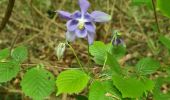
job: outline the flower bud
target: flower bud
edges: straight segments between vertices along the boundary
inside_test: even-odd
[[[66,44],[64,43],[59,43],[59,44],[55,49],[56,55],[58,59],[58,60],[62,59],[65,51]]]
[[[125,46],[124,42],[121,36],[121,33],[117,31],[116,30],[113,34],[112,45],[115,46],[121,45]]]

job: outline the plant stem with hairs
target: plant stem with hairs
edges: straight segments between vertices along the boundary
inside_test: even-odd
[[[66,41],[66,45],[68,45],[76,58],[77,62],[82,70],[85,71],[78,57],[75,52],[75,51],[72,46],[68,43]]]
[[[20,36],[20,32],[19,31],[16,35],[16,36],[13,41],[10,48],[10,53],[14,47],[17,40]]]

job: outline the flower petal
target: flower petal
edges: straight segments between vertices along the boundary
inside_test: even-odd
[[[94,42],[95,34],[96,33],[88,33],[88,42],[90,45]]]
[[[73,32],[71,32],[67,31],[66,34],[66,40],[70,42],[74,41],[76,37],[76,34]]]
[[[116,38],[118,39],[114,39],[112,43],[112,44],[117,46],[120,45],[124,45],[124,41],[120,38]]]
[[[81,18],[81,12],[80,11],[75,11],[71,16],[73,19],[77,19]]]
[[[92,22],[94,20],[89,13],[86,13],[84,16],[85,21],[88,22]]]
[[[82,15],[84,15],[87,11],[90,5],[90,3],[86,0],[79,0],[79,4],[81,11]]]
[[[68,30],[69,31],[73,31],[77,28],[78,22],[77,20],[69,20],[66,25]]]
[[[87,35],[87,30],[85,28],[81,30],[77,29],[75,32],[77,37],[81,38],[85,38]]]
[[[68,20],[71,19],[71,13],[64,11],[57,11],[57,12],[59,15],[60,16],[63,18],[68,19]]]
[[[103,12],[99,11],[95,11],[91,13],[91,17],[93,17],[95,22],[107,22],[111,20],[111,16]]]
[[[94,33],[95,33],[96,27],[94,24],[95,23],[90,22],[86,22],[85,25],[85,29],[86,27],[87,31]]]

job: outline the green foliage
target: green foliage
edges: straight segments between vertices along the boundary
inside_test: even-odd
[[[157,2],[157,6],[158,8],[165,16],[170,18],[170,8],[169,10],[170,6],[170,0],[156,0]]]
[[[117,98],[116,100],[119,99],[117,100],[121,99],[121,95],[119,91],[113,86],[112,81],[107,81],[109,80],[101,82],[99,81],[95,81],[91,84],[89,94],[89,100],[114,100],[116,98]]]
[[[123,45],[113,46],[111,45],[108,47],[112,49],[109,51],[116,59],[120,59],[121,58],[125,55],[126,51],[126,49]]]
[[[86,87],[89,80],[89,76],[85,73],[79,70],[66,70],[68,71],[64,71],[59,74],[57,78],[56,83],[58,90],[57,95],[61,94],[62,93],[69,93],[67,94],[79,93]]]
[[[107,47],[106,46],[103,42],[99,41],[96,41],[93,43],[94,44],[90,46],[89,50],[92,56],[94,56],[94,60],[97,64],[102,65],[103,65],[106,58],[107,51]]]
[[[113,83],[116,87],[121,93],[123,98],[138,98],[142,97],[143,94],[149,92],[147,91],[152,91],[154,89],[155,83],[151,80],[145,77],[141,77],[143,78],[139,80],[139,79],[134,78],[130,77],[126,77],[126,78],[120,75],[113,75]]]
[[[35,100],[42,100],[46,97],[50,95],[54,90],[55,84],[55,80],[53,75],[48,71],[42,68],[33,68],[29,70],[28,70],[23,77],[22,82],[21,80],[21,85],[22,89],[25,94],[26,95],[34,99]]]
[[[2,82],[6,82],[11,80],[12,78],[16,77],[20,69],[18,62],[14,61],[15,60],[11,60],[7,62],[0,62],[0,84]]]
[[[114,75],[112,79],[113,79],[113,84],[117,87],[115,88],[119,88],[117,89],[122,93],[122,97],[125,98],[136,98],[141,97],[145,90],[144,85],[142,82],[134,78],[123,78],[122,76],[118,75]]]
[[[94,45],[91,45],[89,50],[92,56],[94,56],[94,60],[97,64],[102,65],[103,65],[107,57],[108,52],[109,53],[113,55],[116,59],[120,59],[126,52],[125,47],[121,46],[112,46],[112,45],[111,43],[107,44],[102,43],[104,42],[98,41],[96,41],[92,44]]]
[[[161,77],[157,79],[156,82],[155,89],[154,87],[153,94],[153,99],[156,100],[170,100],[170,91],[167,91],[167,93],[163,93],[162,88],[163,84],[164,85],[170,84],[170,77],[165,78]]]
[[[108,53],[107,54],[106,66],[107,64],[115,75],[115,72],[117,74],[121,74],[121,72],[122,74],[121,69],[119,64],[114,56]]]
[[[13,59],[14,59],[19,62],[22,62],[26,60],[28,55],[28,52],[26,47],[22,46],[21,46],[19,47],[18,47],[13,50],[11,55]]]
[[[7,48],[0,51],[0,60],[5,59],[9,56],[10,52],[11,51]]]
[[[27,49],[24,47],[17,47],[19,48],[15,48],[13,51],[11,56],[13,57],[11,59],[10,56],[10,50],[7,48],[0,51],[0,60],[3,60],[1,61],[0,62],[0,82],[5,82],[9,81],[13,78],[16,77],[19,72],[20,68],[20,64],[21,62],[19,61],[24,61],[27,57]]]
[[[140,80],[143,82],[145,91],[152,91],[154,89],[155,85],[154,81],[151,80],[147,78],[142,79],[144,80]]]
[[[160,39],[160,41],[166,48],[170,50],[170,39],[164,36],[160,36],[159,41]]]
[[[145,58],[141,59],[137,64],[136,67],[137,72],[141,75],[146,75],[151,74],[157,71],[157,70],[160,66],[160,63],[157,61],[151,58]]]

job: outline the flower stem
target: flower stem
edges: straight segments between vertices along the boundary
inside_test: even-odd
[[[106,65],[107,57],[108,56],[106,56],[102,69],[103,72],[104,70]]]
[[[104,71],[106,65],[107,59],[108,61],[107,55],[104,61],[103,68],[102,66],[102,71]],[[112,42],[113,42],[115,37],[113,35],[110,43],[112,46]],[[111,47],[106,50],[108,51],[112,48]]]
[[[91,66],[90,57],[90,50],[89,49],[90,45],[88,45],[88,70],[89,70]]]
[[[68,43],[66,41],[66,45],[68,45],[71,49],[71,50],[76,58],[77,62],[82,70],[84,71],[84,69],[78,57],[75,52],[75,51],[72,46]]]

